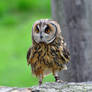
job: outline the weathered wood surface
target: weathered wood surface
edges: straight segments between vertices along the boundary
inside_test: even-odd
[[[9,87],[0,87],[0,92],[92,92],[92,83],[88,83],[84,82],[86,83],[46,83],[41,86],[36,86],[29,88],[19,88],[13,87],[15,88]]]
[[[32,89],[30,88],[23,88],[11,87],[7,87],[1,86],[0,88],[0,92],[32,92]]]
[[[86,81],[91,81],[92,79],[92,0],[52,0],[52,13],[53,19],[57,20],[61,26],[62,32],[66,42],[67,42],[68,46],[70,50],[71,56],[71,61],[68,65],[68,71],[64,71],[60,73],[59,74],[62,80],[75,82]]]

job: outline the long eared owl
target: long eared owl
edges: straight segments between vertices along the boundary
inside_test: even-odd
[[[35,76],[39,78],[39,82],[40,86],[42,84],[42,80],[44,76],[49,74],[52,73],[54,75],[55,79],[55,81],[59,81],[58,72],[62,70],[66,70],[67,68],[66,64],[69,62],[70,58],[69,50],[67,49],[66,44],[64,41],[64,37],[63,39],[62,34],[60,27],[60,25],[55,21],[47,19],[42,19],[37,21],[36,21],[33,26],[32,29],[32,47],[30,47],[27,53],[27,61],[28,65],[31,64],[32,72]]]

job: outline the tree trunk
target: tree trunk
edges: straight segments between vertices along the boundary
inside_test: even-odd
[[[59,73],[61,79],[67,81],[73,81],[77,82],[84,81],[91,81],[92,79],[92,29],[92,0],[52,0],[52,11],[53,19],[57,21],[58,21],[59,25],[60,24],[63,36],[64,36],[65,40],[67,43],[69,50],[70,48],[71,59],[70,63],[68,65],[68,69],[67,71],[63,71]]]

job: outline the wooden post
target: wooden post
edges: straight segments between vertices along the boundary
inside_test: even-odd
[[[92,0],[52,0],[52,15],[53,19],[57,20],[59,23],[61,27],[63,35],[68,46],[70,50],[71,56],[71,60],[69,64],[68,65],[68,70],[66,71],[60,72],[59,74],[62,80],[69,81],[73,81],[77,82],[84,81],[92,81]]]

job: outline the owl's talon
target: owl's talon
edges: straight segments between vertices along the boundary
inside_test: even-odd
[[[61,79],[57,76],[55,76],[55,82],[61,83],[59,82],[65,82],[63,80],[59,80]]]
[[[55,76],[55,81],[56,83],[59,79],[59,77],[57,76]]]
[[[40,87],[42,85],[42,81],[40,79],[39,84]]]

